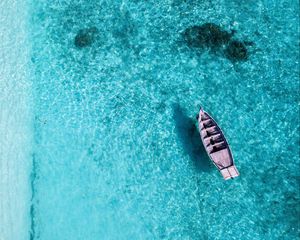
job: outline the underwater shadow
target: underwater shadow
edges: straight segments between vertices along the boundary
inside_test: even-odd
[[[177,133],[185,152],[188,154],[193,163],[195,167],[198,171],[203,171],[207,172],[212,169],[212,165],[210,159],[205,150],[201,140],[200,135],[196,126],[197,120],[193,119],[188,116],[183,108],[178,104],[173,104],[173,116],[175,123]]]

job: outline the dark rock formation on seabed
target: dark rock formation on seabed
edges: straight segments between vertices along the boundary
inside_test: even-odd
[[[233,62],[240,61],[244,61],[248,59],[249,54],[246,46],[254,44],[252,42],[248,42],[232,39],[233,35],[234,35],[234,31],[229,32],[224,30],[219,26],[213,23],[204,23],[206,24],[192,26],[186,29],[183,34],[185,41],[189,47],[194,48],[203,49],[207,48],[213,51],[210,52],[216,53],[220,53],[228,59]]]
[[[233,34],[228,32],[224,30],[219,26],[213,23],[205,23],[205,24],[198,26],[193,26],[186,29],[184,33],[184,36],[187,43],[190,47],[201,47],[214,48],[218,48],[222,46],[223,44],[227,44],[230,40]]]
[[[234,40],[230,42],[225,51],[225,56],[229,59],[233,61],[238,61],[247,60],[248,56],[248,52],[245,43],[237,40]]]
[[[79,30],[76,36],[75,35],[74,43],[77,48],[82,48],[90,46],[95,40],[96,38],[97,32],[98,34],[98,29],[95,27],[90,27],[92,28],[87,28]]]

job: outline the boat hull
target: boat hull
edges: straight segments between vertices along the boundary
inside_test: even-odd
[[[198,122],[199,130],[202,142],[207,153],[214,164],[218,169],[222,175],[225,180],[231,179],[240,175],[234,163],[233,158],[230,147],[221,129],[213,118],[206,112],[201,108],[198,117]]]

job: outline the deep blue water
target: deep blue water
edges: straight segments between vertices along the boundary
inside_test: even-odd
[[[31,181],[32,192],[31,215],[31,240],[73,239],[227,239],[297,239],[300,233],[299,218],[299,2],[286,0],[252,1],[185,1],[181,0],[157,1],[65,1],[30,1],[30,33],[34,107],[34,140]],[[240,177],[232,181],[224,181],[203,151],[197,131],[195,117],[201,105],[209,111],[221,125],[231,145]],[[231,40],[220,45],[216,42],[205,43],[203,47],[190,47],[185,38],[186,30],[193,26],[202,26],[207,23],[214,23],[230,35]],[[247,58],[229,57],[224,49],[234,40],[242,42],[246,40]]]

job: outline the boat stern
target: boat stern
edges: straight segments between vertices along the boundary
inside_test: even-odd
[[[234,166],[236,165],[232,165],[232,166],[225,168],[224,167],[221,171],[220,169],[220,172],[225,180],[232,179],[239,176],[239,173],[236,167]]]

